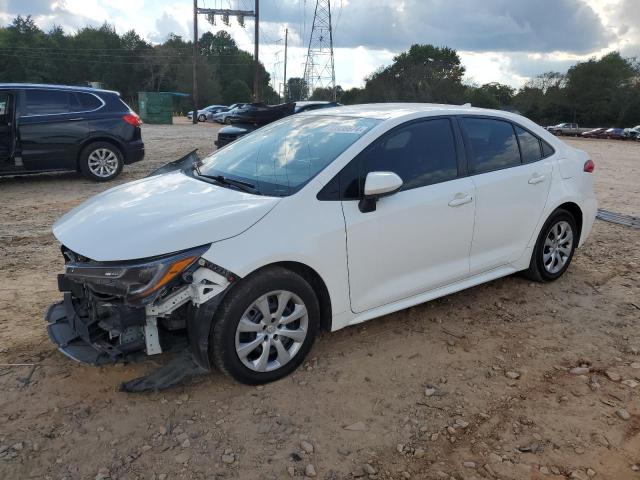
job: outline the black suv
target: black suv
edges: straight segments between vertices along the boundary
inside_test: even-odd
[[[142,160],[144,156],[144,145],[141,138],[141,121],[116,92],[85,87],[27,84],[0,84],[0,175],[10,175],[60,170],[75,170],[96,181],[106,181],[115,178],[126,164]]]

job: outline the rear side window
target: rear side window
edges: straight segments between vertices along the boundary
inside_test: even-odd
[[[481,173],[519,165],[521,162],[519,149],[513,126],[510,122],[493,119],[467,117],[463,119],[463,123],[471,151],[471,167],[474,173]]]
[[[402,190],[407,190],[455,179],[458,174],[455,140],[451,124],[449,119],[434,119],[412,123],[402,126],[383,136],[377,140],[353,161],[358,163],[357,186],[353,184],[347,187],[347,198],[359,198],[364,185],[367,174],[376,171],[391,171],[399,175],[403,182]]]
[[[26,89],[25,96],[24,115],[64,114],[70,112],[70,97],[69,92],[60,90]]]
[[[527,131],[515,125],[515,128],[520,146],[523,163],[530,163],[538,161],[542,158],[542,153],[539,139]]]
[[[75,95],[78,100],[79,106],[82,109],[78,111],[90,111],[98,109],[102,106],[102,102],[93,94],[80,92],[76,92]]]
[[[555,151],[551,145],[545,141],[541,139],[542,150],[542,154],[543,158],[547,158],[555,153]]]

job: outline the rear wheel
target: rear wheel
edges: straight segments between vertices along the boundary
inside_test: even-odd
[[[301,276],[281,267],[272,267],[258,272],[242,280],[225,298],[216,312],[211,333],[210,352],[213,363],[222,371],[243,383],[255,385],[270,382],[286,376],[300,365],[313,345],[319,324],[320,314],[318,301],[312,288]]]
[[[539,282],[548,282],[553,281],[562,276],[569,267],[578,243],[578,232],[574,217],[567,210],[559,209],[554,212],[545,223],[537,240],[532,256],[529,269],[524,272],[526,277]]]
[[[80,162],[79,164],[81,172],[88,178],[97,181],[108,181],[113,179],[119,175],[124,165],[123,156],[120,150],[112,144],[108,142],[95,142],[84,148],[80,156]]]

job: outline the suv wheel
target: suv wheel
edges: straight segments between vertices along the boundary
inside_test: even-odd
[[[121,171],[123,167],[123,156],[120,150],[112,144],[107,142],[95,142],[84,148],[80,157],[80,171],[88,178],[97,181],[108,181],[114,179]]]
[[[213,363],[222,371],[243,383],[254,385],[270,382],[286,376],[300,365],[313,345],[320,320],[320,312],[317,298],[312,288],[301,276],[282,267],[273,267],[258,272],[244,279],[226,296],[215,314],[210,341],[210,353]]]
[[[567,210],[559,209],[552,214],[543,227],[537,240],[532,256],[529,269],[525,271],[525,275],[532,280],[540,282],[549,282],[555,280],[564,274],[571,262],[578,242],[578,232],[574,217]]]

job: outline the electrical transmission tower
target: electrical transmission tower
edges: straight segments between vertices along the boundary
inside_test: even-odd
[[[334,59],[330,0],[317,0],[315,10],[312,29],[309,44],[304,73],[304,78],[307,88],[307,98],[309,98],[317,88],[328,88],[331,92],[332,100],[336,101],[336,93]]]

